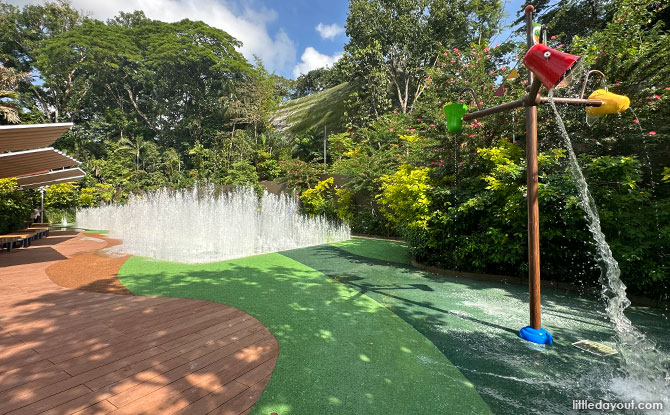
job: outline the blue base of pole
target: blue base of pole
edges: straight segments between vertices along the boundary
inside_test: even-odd
[[[519,335],[522,339],[535,343],[540,344],[553,344],[553,338],[550,333],[543,328],[538,329],[534,329],[530,326],[526,326],[520,330]]]

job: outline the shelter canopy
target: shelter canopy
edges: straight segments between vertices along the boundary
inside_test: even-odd
[[[55,149],[50,147],[46,148],[0,154],[0,178],[5,178],[14,177],[42,172],[54,169],[61,169],[67,167],[78,166],[80,162]]]
[[[52,124],[29,124],[0,126],[0,153],[15,151],[20,151],[47,147],[52,144],[67,131],[72,128],[73,123],[54,123]]]
[[[71,181],[75,181],[85,177],[85,172],[79,168],[72,168],[68,169],[60,170],[18,177],[17,180],[18,185],[25,189],[29,189],[60,183]]]

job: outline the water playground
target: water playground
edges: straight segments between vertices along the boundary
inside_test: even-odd
[[[224,189],[205,184],[188,190],[161,189],[131,196],[127,203],[79,209],[74,225],[65,219],[45,237],[0,258],[7,295],[0,303],[0,326],[5,333],[0,350],[0,414],[38,413],[183,414],[516,414],[569,414],[585,408],[583,402],[657,404],[651,411],[621,406],[618,413],[666,413],[670,410],[670,322],[664,309],[631,305],[618,264],[602,230],[598,210],[575,153],[564,119],[573,115],[564,108],[578,108],[589,126],[630,110],[628,97],[608,91],[605,73],[582,67],[580,57],[548,47],[546,28],[533,23],[534,6],[525,7],[527,49],[522,62],[528,70],[528,87],[523,98],[486,109],[474,90],[468,89],[442,108],[449,134],[462,134],[464,123],[523,107],[526,130],[528,280],[429,268],[415,261],[405,241],[353,235],[348,224],[322,215],[305,215],[296,196],[244,188]],[[540,105],[550,106],[567,154],[568,165],[595,249],[602,287],[597,293],[543,281],[540,243],[538,145],[542,135],[537,113]],[[584,96],[597,78],[604,86]],[[477,108],[466,104],[471,97]]]

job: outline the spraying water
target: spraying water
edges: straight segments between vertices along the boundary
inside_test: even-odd
[[[581,204],[586,213],[589,228],[596,242],[598,261],[601,271],[602,297],[606,304],[606,312],[615,329],[617,349],[623,361],[621,376],[615,377],[610,384],[610,389],[624,399],[634,399],[638,401],[663,401],[665,409],[670,409],[670,360],[658,351],[654,342],[637,329],[625,315],[624,310],[631,304],[626,295],[626,287],[620,279],[620,270],[602,231],[599,217],[595,202],[591,195],[574,152],[567,130],[553,100],[553,91],[549,91],[549,99],[566,146],[571,173],[581,199]]]
[[[298,200],[294,197],[264,193],[260,199],[252,189],[237,189],[229,193],[217,194],[213,186],[205,186],[186,191],[171,191],[163,189],[141,196],[132,196],[127,204],[104,206],[78,210],[76,222],[79,227],[108,230],[111,236],[121,238],[123,243],[118,249],[131,254],[186,263],[201,263],[218,261],[345,240],[350,239],[350,230],[347,225],[334,223],[323,216],[310,217],[301,213]]]

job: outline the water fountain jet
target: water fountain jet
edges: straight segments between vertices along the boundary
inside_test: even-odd
[[[333,222],[322,216],[310,217],[300,211],[299,200],[290,196],[265,193],[260,197],[251,189],[236,189],[228,193],[219,193],[211,186],[201,186],[191,190],[175,191],[164,189],[142,195],[133,195],[126,205],[110,205],[78,210],[76,222],[78,227],[109,230],[110,236],[122,239],[123,243],[117,249],[127,253],[171,261],[190,263],[212,262],[345,240],[350,239],[350,230],[347,225]]]

